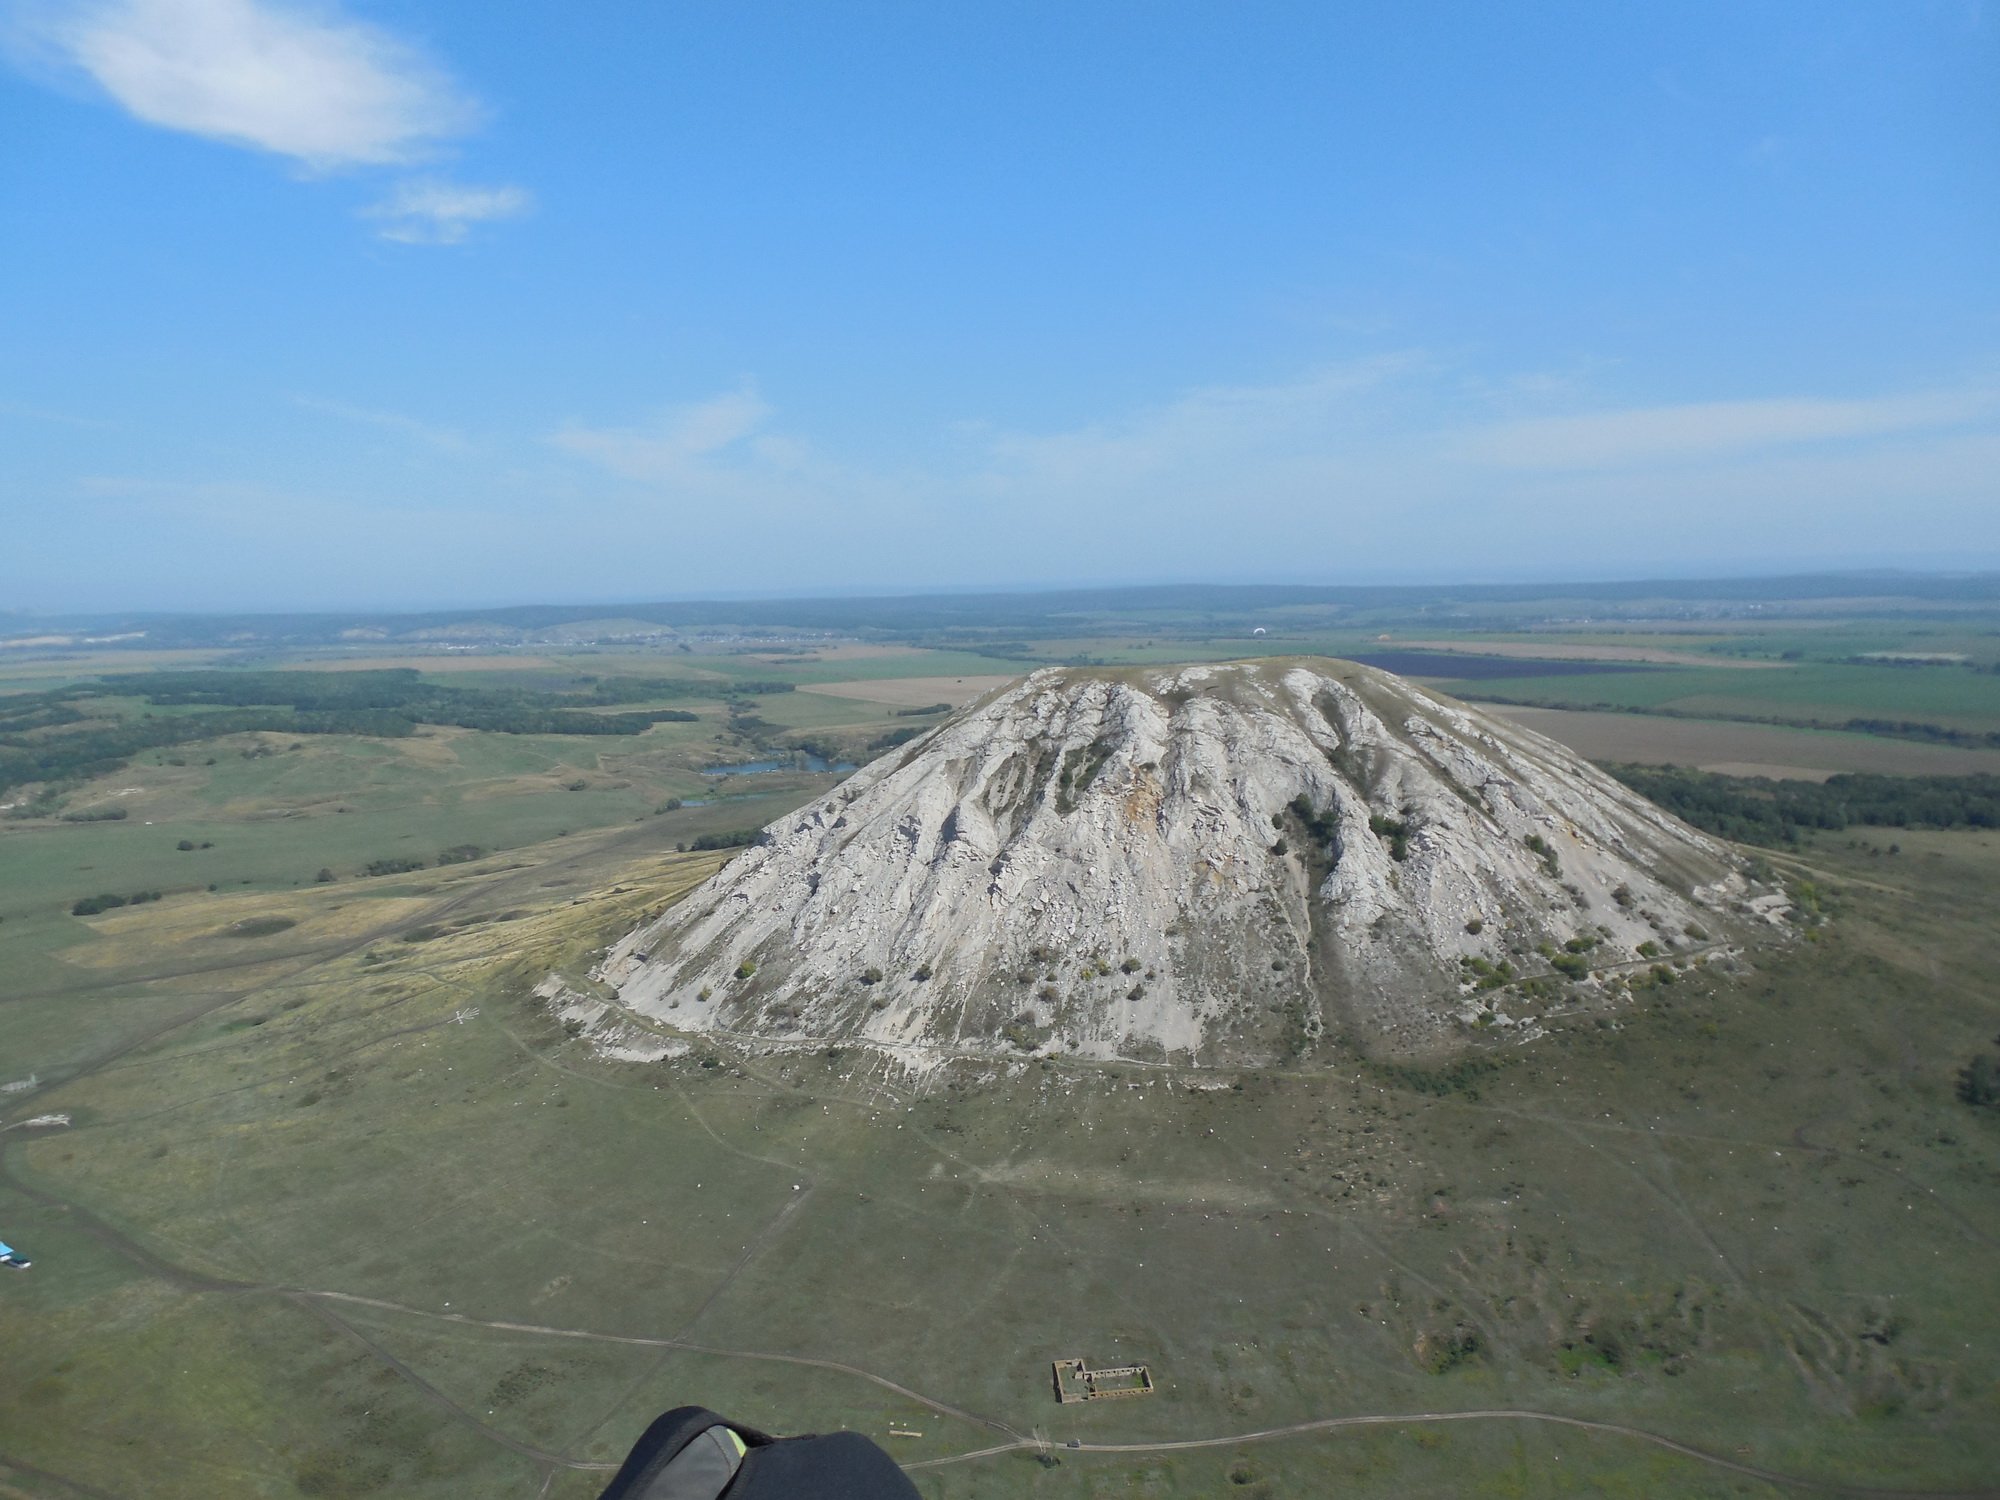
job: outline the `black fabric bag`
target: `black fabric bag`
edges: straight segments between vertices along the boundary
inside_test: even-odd
[[[730,1421],[703,1407],[674,1408],[656,1419],[641,1437],[599,1500],[785,1500],[917,1500],[918,1493],[887,1453],[861,1434],[851,1432],[778,1438]]]

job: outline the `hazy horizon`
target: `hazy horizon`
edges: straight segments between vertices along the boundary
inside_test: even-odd
[[[1579,600],[1604,599],[1614,589],[1646,589],[1671,599],[1675,588],[1702,590],[1745,584],[1742,595],[1718,594],[1718,601],[1754,599],[1750,585],[1771,584],[1792,601],[1823,596],[1784,590],[1782,585],[1819,582],[1906,583],[1918,597],[1940,582],[1987,582],[2000,593],[2000,566],[1914,567],[1881,566],[1813,569],[1753,568],[1705,573],[1497,577],[1377,576],[1340,579],[1278,578],[1266,579],[1178,578],[948,584],[928,582],[906,586],[660,592],[645,596],[511,596],[386,600],[371,603],[340,599],[177,607],[116,604],[70,609],[0,608],[0,617],[30,628],[45,623],[148,619],[311,616],[331,618],[420,618],[543,609],[562,611],[604,610],[610,619],[621,609],[654,610],[715,604],[880,603],[953,598],[1032,601],[1101,594],[1113,606],[1132,594],[1219,591],[1323,594],[1436,591],[1441,598],[1545,589],[1551,601],[1574,589]],[[1846,598],[1831,589],[1823,598]]]

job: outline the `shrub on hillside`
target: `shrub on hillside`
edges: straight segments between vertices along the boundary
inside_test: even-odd
[[[71,906],[71,915],[87,916],[122,907],[160,900],[162,892],[156,891],[145,891],[127,895],[103,893],[79,899]]]
[[[756,843],[761,830],[738,830],[700,835],[687,846],[695,851],[712,851],[746,846]]]
[[[1963,1103],[1978,1108],[2000,1109],[2000,1055],[1978,1054],[1960,1072],[1956,1094]],[[2000,1047],[2000,1036],[1996,1036],[1995,1044]]]

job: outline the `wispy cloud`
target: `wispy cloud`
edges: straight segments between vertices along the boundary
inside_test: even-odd
[[[1597,576],[1637,576],[1766,558],[1775,566],[1844,566],[1951,546],[1970,560],[1995,556],[1995,474],[2000,474],[2000,396],[1991,382],[1845,401],[1803,397],[1589,412],[1589,383],[1474,379],[1463,361],[1400,354],[1257,384],[1213,385],[1034,432],[961,425],[914,463],[901,433],[893,456],[851,449],[746,384],[627,425],[572,423],[542,438],[570,461],[548,465],[494,437],[447,475],[417,474],[399,453],[378,477],[322,475],[295,489],[289,454],[227,458],[228,472],[160,477],[103,472],[75,482],[70,504],[27,516],[22,556],[68,557],[61,540],[83,523],[111,539],[112,573],[94,548],[67,575],[42,566],[7,582],[25,599],[105,590],[206,589],[241,600],[248,579],[307,579],[331,596],[365,582],[377,597],[434,598],[438,549],[448,549],[480,591],[634,597],[658,588],[669,556],[675,588],[893,587],[1056,579]],[[302,396],[302,407],[428,441],[457,435],[395,414]],[[1525,389],[1541,416],[1497,424],[1493,414],[1518,409]],[[158,570],[157,555],[213,557],[202,567]],[[384,555],[378,540],[390,528],[404,545]]]
[[[653,483],[689,480],[705,461],[716,459],[757,433],[767,420],[771,410],[752,386],[704,400],[666,408],[652,423],[636,428],[595,428],[572,423],[558,430],[550,440],[557,446],[630,479]]]
[[[1471,460],[1504,469],[1580,470],[1637,467],[1738,457],[1797,445],[1950,429],[2000,414],[2000,390],[1977,389],[1926,392],[1859,399],[1790,398],[1683,404],[1530,419],[1491,426],[1470,434],[1463,447]]]
[[[463,434],[453,429],[436,426],[402,414],[374,410],[314,396],[299,394],[291,397],[292,403],[300,409],[396,433],[441,451],[458,454],[470,452],[472,446]]]
[[[118,105],[149,124],[288,157],[315,171],[355,166],[403,164],[425,156],[438,142],[464,133],[477,125],[481,110],[440,68],[413,45],[327,5],[308,8],[281,0],[101,0],[65,12],[43,12],[28,24],[37,38],[90,76]]]
[[[993,471],[1060,485],[1122,483],[1168,474],[1183,475],[1192,466],[1241,461],[1247,454],[1267,457],[1336,445],[1339,434],[1351,428],[1379,393],[1426,367],[1424,355],[1400,353],[1318,368],[1294,380],[1264,385],[1202,387],[1116,420],[1053,433],[994,435],[986,445]]]
[[[1048,497],[1114,493],[1149,485],[1182,489],[1232,471],[1255,472],[1256,465],[1340,449],[1343,437],[1369,431],[1392,387],[1425,365],[1422,355],[1398,354],[1315,369],[1293,380],[1264,385],[1210,386],[1189,390],[1160,404],[1073,428],[1040,432],[1002,430],[980,422],[956,426],[951,456],[929,470],[843,466],[794,434],[772,430],[773,411],[754,385],[665,409],[644,425],[612,428],[570,422],[550,436],[552,444],[627,479],[652,484],[757,479],[801,494],[819,485],[875,495],[1011,494]]]
[[[856,578],[1049,578],[1054,568],[1122,576],[1311,577],[1377,569],[1460,574],[1704,566],[1725,557],[1811,558],[1898,549],[1911,529],[1974,537],[1991,555],[1994,455],[2000,442],[2000,388],[1979,384],[1858,399],[1790,397],[1594,411],[1588,378],[1480,377],[1461,360],[1406,351],[1329,365],[1269,383],[1200,386],[1130,410],[1034,431],[961,423],[920,464],[825,450],[791,413],[781,420],[753,386],[671,409],[635,427],[571,424],[553,435],[553,445],[630,484],[588,486],[572,503],[599,509],[598,533],[671,538],[685,551],[737,558],[747,520],[769,536],[774,569],[799,579],[832,567]],[[1528,405],[1535,417],[1494,420]]]
[[[475,224],[522,216],[534,206],[531,195],[517,186],[480,187],[430,179],[401,182],[389,197],[363,211],[365,217],[380,221],[379,237],[402,243],[438,245],[460,243]]]

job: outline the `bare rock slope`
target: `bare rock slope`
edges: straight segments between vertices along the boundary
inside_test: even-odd
[[[1758,925],[1736,857],[1550,741],[1374,669],[1325,659],[1297,659],[1159,669],[1040,671],[964,711],[921,740],[868,765],[834,793],[770,826],[755,845],[661,918],[614,945],[597,973],[628,1010],[674,1029],[773,1044],[859,1042],[922,1061],[956,1054],[1073,1056],[1209,1064],[1270,1063],[1326,1050],[1337,1035],[1389,1052],[1433,1050],[1460,1028],[1613,997],[1622,974],[1666,950],[1700,950]]]

